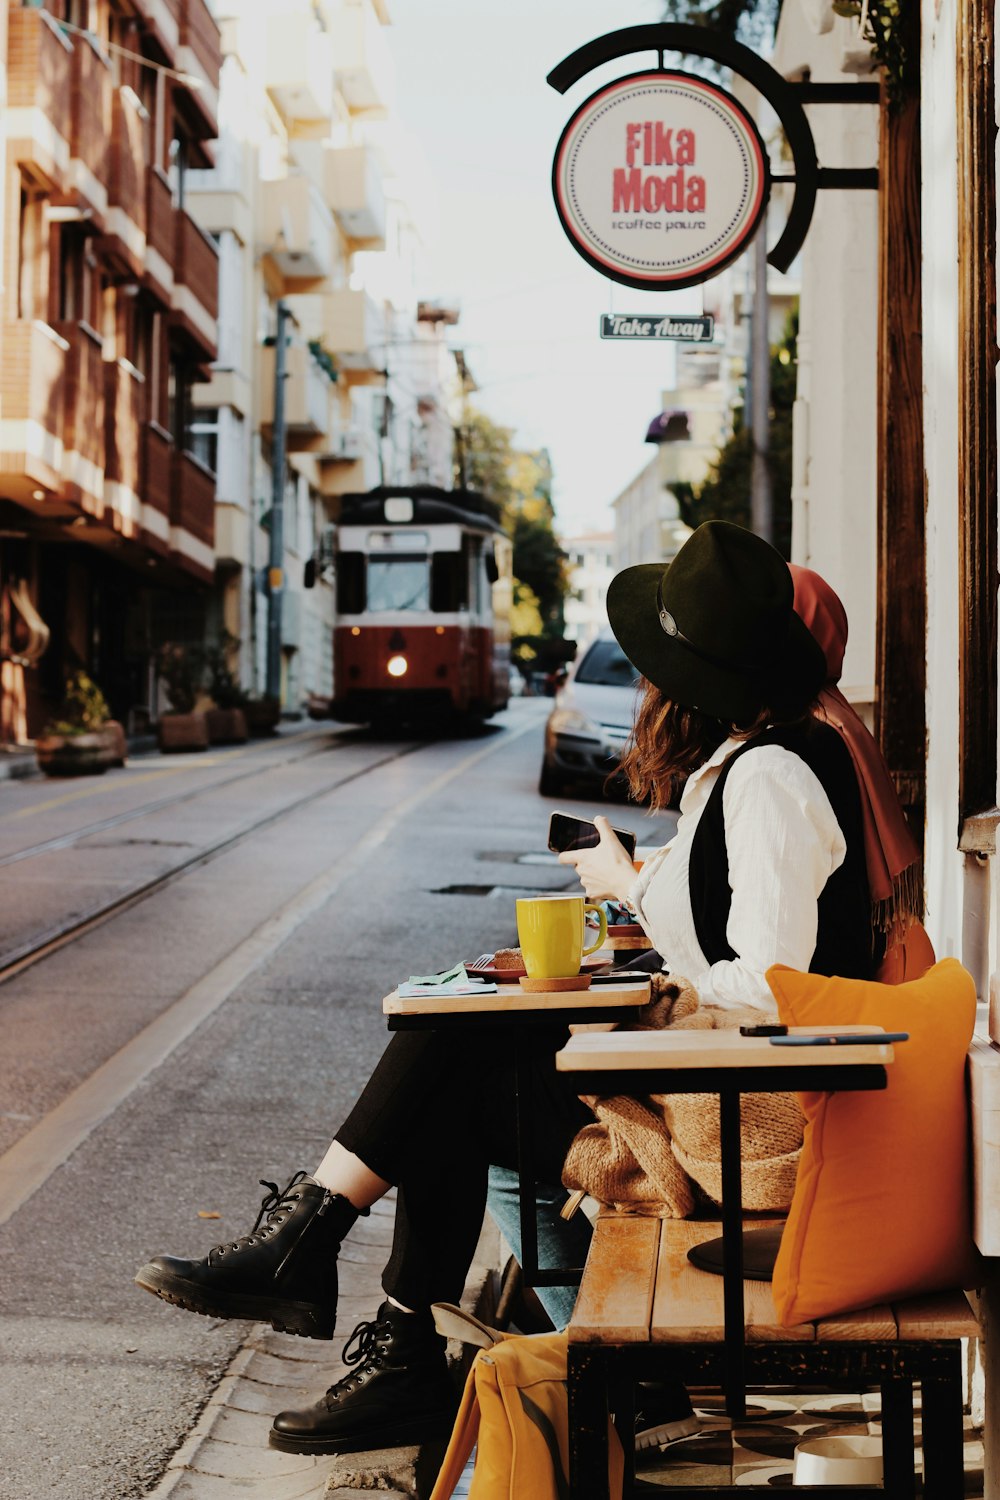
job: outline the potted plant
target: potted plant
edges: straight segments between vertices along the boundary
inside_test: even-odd
[[[160,648],[157,658],[158,673],[170,706],[170,711],[160,715],[157,727],[159,749],[165,753],[206,749],[209,743],[205,714],[194,710],[205,669],[205,653],[201,646],[168,641]]]
[[[248,696],[239,683],[229,664],[232,653],[240,643],[226,632],[218,645],[208,652],[209,689],[214,706],[204,712],[210,744],[245,743],[248,737],[248,728],[244,708]]]
[[[248,698],[242,706],[250,734],[256,736],[263,736],[271,734],[280,722],[281,714],[280,701],[276,698],[266,695],[256,698]]]
[[[85,672],[78,671],[66,682],[66,693],[57,718],[47,725],[36,743],[36,756],[39,767],[48,776],[64,776],[102,774],[110,766],[124,764],[125,740],[121,725],[110,718],[108,706],[100,689]]]

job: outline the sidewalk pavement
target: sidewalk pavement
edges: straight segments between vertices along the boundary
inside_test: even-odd
[[[281,1453],[267,1446],[271,1419],[280,1410],[307,1407],[347,1371],[338,1355],[355,1324],[372,1317],[383,1299],[380,1275],[391,1245],[396,1194],[391,1193],[354,1225],[338,1259],[340,1288],[337,1337],[330,1343],[276,1334],[266,1325],[256,1325],[232,1362],[190,1435],[177,1451],[148,1500],[231,1500],[234,1492],[261,1500],[348,1500],[360,1490],[377,1490],[389,1500],[413,1500],[428,1493],[443,1449],[437,1444],[433,1452],[411,1447],[368,1453],[316,1457]],[[492,1266],[496,1264],[496,1233],[486,1228],[462,1303],[471,1311],[480,1309]],[[453,1345],[448,1353],[458,1359],[461,1347]]]

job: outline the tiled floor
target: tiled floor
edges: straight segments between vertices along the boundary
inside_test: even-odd
[[[692,1396],[703,1423],[702,1433],[643,1457],[639,1475],[645,1482],[668,1488],[674,1485],[724,1484],[774,1490],[791,1490],[794,1447],[805,1439],[832,1435],[881,1434],[878,1394],[860,1396],[783,1394],[750,1397],[748,1418],[734,1429],[722,1414],[721,1401],[713,1396]],[[981,1500],[983,1493],[983,1454],[980,1436],[966,1419],[964,1500]],[[916,1437],[919,1445],[919,1417]]]
[[[775,1395],[750,1397],[748,1419],[735,1430],[721,1412],[721,1399],[704,1394],[693,1399],[704,1424],[701,1433],[656,1452],[643,1453],[637,1472],[642,1481],[660,1486],[727,1484],[763,1490],[792,1490],[792,1468],[795,1445],[806,1439],[831,1435],[880,1434],[879,1395]],[[983,1500],[983,1452],[980,1436],[966,1419],[964,1500]],[[455,1500],[468,1495],[473,1465],[471,1461],[455,1492]]]

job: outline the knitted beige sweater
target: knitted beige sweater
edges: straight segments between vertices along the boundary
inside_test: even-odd
[[[563,1183],[624,1211],[680,1218],[691,1213],[700,1195],[721,1202],[719,1099],[715,1094],[652,1095],[641,1099],[624,1096],[587,1098],[598,1122],[584,1127],[573,1140],[563,1170]],[[740,1097],[743,1207],[754,1210],[785,1210],[791,1202],[803,1131],[802,1114],[795,1094],[748,1094]],[[653,976],[653,997],[631,1029],[723,1029],[778,1019],[755,1010],[726,1010],[701,1005],[690,983],[658,974]]]

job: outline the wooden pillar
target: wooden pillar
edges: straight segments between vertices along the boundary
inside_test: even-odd
[[[919,84],[915,82],[890,101],[884,79],[880,112],[877,565],[878,591],[876,631],[876,732],[916,837],[922,842],[925,798],[925,647],[926,617],[925,521],[926,504],[923,435],[921,301],[921,173]],[[911,35],[912,56],[919,56],[919,6],[901,8]]]
[[[958,248],[959,290],[958,366],[959,471],[957,489],[959,532],[960,821],[994,806],[997,794],[997,447],[996,147],[994,18],[992,0],[958,0],[957,15]]]

